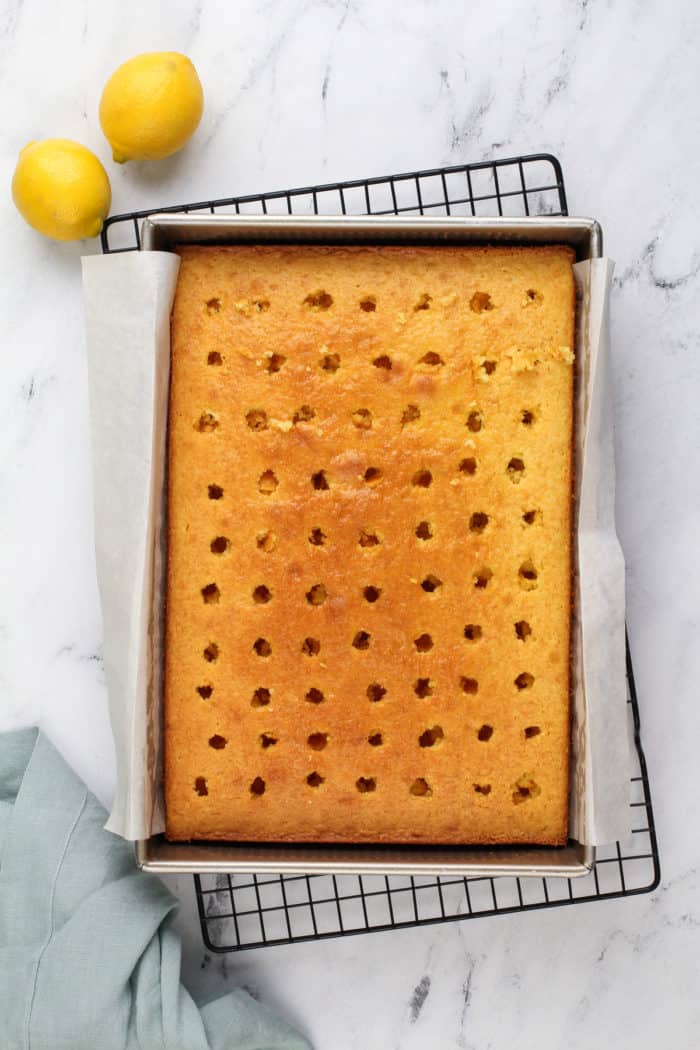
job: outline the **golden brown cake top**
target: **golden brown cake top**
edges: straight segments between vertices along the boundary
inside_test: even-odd
[[[166,727],[168,831],[172,837],[331,841],[558,842],[566,835],[568,749],[573,305],[572,255],[568,249],[239,246],[222,248],[184,247],[174,310],[170,434],[168,624]]]

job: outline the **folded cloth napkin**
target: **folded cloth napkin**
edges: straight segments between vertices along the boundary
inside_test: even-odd
[[[239,989],[199,1009],[179,982],[180,942],[168,924],[177,902],[160,881],[135,869],[132,846],[103,829],[106,813],[40,732],[31,729],[0,735],[0,1047],[4,1050],[310,1050],[306,1040]]]

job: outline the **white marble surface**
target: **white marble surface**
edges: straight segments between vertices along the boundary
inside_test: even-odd
[[[39,722],[104,801],[112,795],[113,765],[100,654],[101,629],[93,562],[90,470],[79,256],[98,245],[55,245],[26,229],[11,207],[7,190],[17,152],[31,138],[65,134],[87,143],[109,162],[96,114],[101,82],[118,61],[144,49],[176,48],[192,55],[204,82],[208,110],[195,142],[168,163],[110,168],[115,211],[549,149],[563,162],[572,213],[594,214],[603,224],[608,252],[618,263],[613,305],[620,532],[628,563],[629,624],[662,851],[662,887],[650,897],[207,959],[200,942],[189,878],[181,881],[186,977],[194,989],[217,992],[242,982],[308,1032],[318,1050],[560,1048],[690,1048],[698,1044],[700,934],[697,757],[700,650],[697,644],[700,504],[696,459],[700,441],[699,73],[700,21],[695,1],[495,0],[488,4],[376,0],[155,2],[0,0],[0,96],[2,100],[0,296],[4,332],[0,389],[0,727]]]

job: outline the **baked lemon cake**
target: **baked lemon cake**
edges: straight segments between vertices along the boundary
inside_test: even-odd
[[[574,300],[573,253],[565,247],[268,246],[180,247],[181,266],[173,311],[170,410],[165,738],[167,831],[169,839],[406,843],[564,843],[567,837],[570,666]]]

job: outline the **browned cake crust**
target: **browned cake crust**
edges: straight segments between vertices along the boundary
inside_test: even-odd
[[[184,247],[172,321],[172,370],[169,434],[169,538],[165,714],[167,835],[173,839],[460,843],[563,843],[567,832],[568,791],[574,289],[571,251],[563,247],[516,248],[242,246]]]

